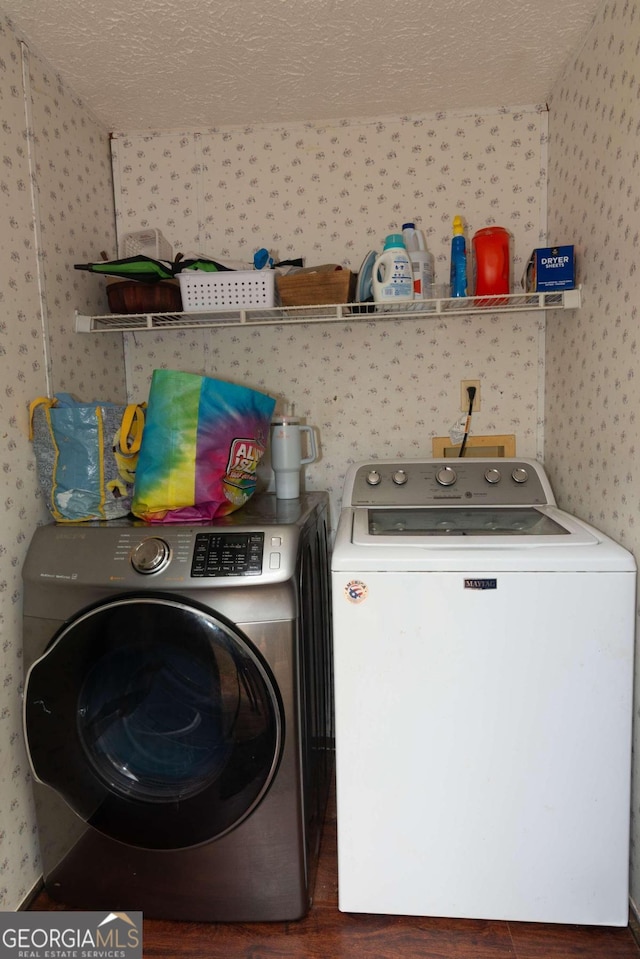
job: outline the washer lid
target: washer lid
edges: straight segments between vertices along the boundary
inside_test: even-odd
[[[600,541],[581,524],[556,509],[549,507],[442,507],[425,508],[358,508],[354,510],[352,542],[356,545],[372,548],[394,546],[439,548],[507,547],[595,545]]]
[[[478,572],[482,570],[515,574],[529,572],[627,572],[635,574],[636,566],[634,558],[630,552],[590,525],[554,507],[542,507],[537,510],[541,518],[540,528],[550,530],[546,533],[502,532],[495,530],[472,534],[445,532],[439,535],[399,530],[384,532],[369,532],[369,512],[375,517],[377,511],[363,508],[342,510],[337,529],[331,564],[333,573],[350,572],[413,573]],[[561,531],[555,532],[547,520],[557,524]]]

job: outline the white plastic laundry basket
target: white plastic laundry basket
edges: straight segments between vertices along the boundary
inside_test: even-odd
[[[235,271],[211,272],[186,270],[178,275],[184,312],[197,312],[218,311],[226,309],[257,308],[273,308],[275,293],[274,274],[273,270]]]

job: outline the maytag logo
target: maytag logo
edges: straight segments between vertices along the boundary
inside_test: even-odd
[[[493,590],[497,589],[497,578],[465,578],[464,583],[464,588],[474,590]]]
[[[142,940],[143,918],[141,912],[35,912],[0,913],[0,957],[10,959],[113,959],[142,959]]]

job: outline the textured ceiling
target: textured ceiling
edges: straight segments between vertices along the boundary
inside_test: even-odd
[[[324,120],[545,103],[567,60],[579,50],[601,0],[179,0],[0,0],[0,4],[19,34],[35,52],[44,57],[109,130],[117,132],[168,129],[193,129],[223,125]]]

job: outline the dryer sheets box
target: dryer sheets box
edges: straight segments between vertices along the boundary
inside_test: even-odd
[[[574,247],[570,245],[533,249],[523,277],[523,287],[528,292],[556,292],[562,290],[575,288],[575,260]]]

